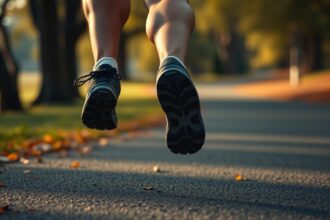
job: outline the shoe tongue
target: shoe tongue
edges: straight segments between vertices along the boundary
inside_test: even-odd
[[[106,69],[110,69],[113,68],[109,65],[107,64],[104,64],[100,65],[97,69],[97,70],[101,70],[104,69],[102,70]]]
[[[116,76],[116,78],[120,77],[117,69],[113,68],[111,65],[107,64],[103,64],[101,65],[95,70],[100,71],[104,71],[108,73],[109,70],[110,75],[112,75]]]

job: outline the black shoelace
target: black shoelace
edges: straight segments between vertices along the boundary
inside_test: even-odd
[[[119,74],[117,74],[117,70],[115,68],[112,68],[108,69],[103,69],[90,72],[90,73],[77,78],[78,79],[74,80],[74,86],[78,87],[81,86],[87,82],[93,79],[95,79],[105,74],[109,76],[109,78],[113,78],[118,80],[122,79],[121,78]]]

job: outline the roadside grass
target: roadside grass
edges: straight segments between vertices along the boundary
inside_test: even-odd
[[[77,100],[71,105],[42,105],[27,107],[35,98],[37,94],[40,80],[36,74],[31,75],[23,74],[20,79],[19,83],[22,101],[27,110],[24,113],[8,112],[0,114],[0,153],[8,149],[8,145],[11,145],[11,149],[19,148],[21,142],[34,138],[41,138],[46,135],[50,135],[54,137],[64,133],[81,132],[87,129],[82,125],[80,117],[81,109],[84,99]],[[161,113],[161,109],[156,98],[153,84],[143,83],[136,83],[122,82],[122,92],[116,110],[119,122],[118,127],[119,132],[139,127],[148,127],[148,118],[160,118]],[[92,137],[98,137],[105,136],[110,132],[104,131],[88,130]],[[87,88],[84,87],[81,91],[83,95]],[[15,143],[14,146],[10,143]]]

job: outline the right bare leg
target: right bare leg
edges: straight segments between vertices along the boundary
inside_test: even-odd
[[[146,5],[149,11],[146,24],[146,30],[148,38],[156,45],[158,54],[161,62],[168,56],[174,56],[178,58],[183,62],[184,62],[186,54],[192,31],[194,27],[195,22],[195,18],[194,13],[187,0],[145,0]]]
[[[144,0],[149,11],[146,27],[147,35],[156,46],[160,60],[160,67],[157,76],[157,95],[160,103],[166,115],[167,121],[167,129],[166,139],[168,147],[172,152],[181,154],[194,153],[200,150],[205,140],[205,129],[202,118],[200,107],[200,103],[197,91],[190,77],[187,69],[183,63],[186,55],[188,46],[195,20],[193,11],[187,0]]]

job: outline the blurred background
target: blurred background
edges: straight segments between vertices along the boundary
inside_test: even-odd
[[[330,64],[330,3],[326,0],[283,0],[275,3],[265,0],[253,0],[249,1],[235,0],[192,0],[191,4],[196,14],[196,25],[187,59],[188,66],[193,74],[213,78],[219,75],[245,74],[258,71],[265,72],[276,69],[284,71],[289,69],[291,62],[299,66],[300,72],[304,74],[329,68]],[[87,28],[81,9],[80,0],[47,0],[43,1],[31,0],[1,0],[1,81],[1,109],[19,107],[15,100],[15,75],[24,75],[24,81],[35,80],[42,76],[40,92],[34,101],[41,102],[69,102],[75,99],[78,94],[76,88],[72,87],[72,81],[77,77],[77,73],[86,73],[91,70],[93,63]],[[153,81],[158,65],[158,59],[154,46],[150,43],[145,34],[145,20],[148,13],[141,0],[134,0],[132,4],[131,16],[124,29],[121,40],[119,60],[121,72],[125,79],[139,81]],[[12,87],[9,95],[14,97],[6,98],[6,86]],[[5,77],[11,77],[12,83]]]
[[[80,91],[71,84],[78,75],[88,73],[93,65],[93,61],[86,22],[82,13],[80,0],[0,0],[0,105],[0,137],[4,140],[27,131],[32,126],[34,131],[39,129],[45,132],[50,127],[57,127],[63,129],[81,128],[79,117],[85,87]],[[326,0],[280,0],[276,2],[265,0],[190,0],[196,14],[196,27],[193,34],[187,60],[188,66],[196,80],[211,83],[231,78],[237,78],[255,75],[263,79],[269,77],[291,80],[291,84],[297,86],[302,76],[324,73],[330,68],[330,2]],[[140,98],[144,99],[142,110],[152,112],[159,108],[156,103],[152,85],[145,82],[153,82],[159,63],[155,48],[145,36],[145,20],[148,13],[141,0],[133,0],[130,18],[122,33],[119,58],[120,71],[126,81],[132,81],[136,83],[124,83],[121,108],[121,117],[129,119],[139,115],[140,109],[136,101],[137,91],[141,91]]]

